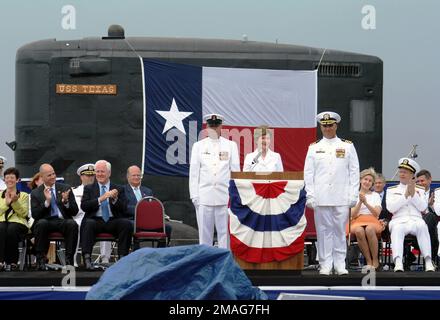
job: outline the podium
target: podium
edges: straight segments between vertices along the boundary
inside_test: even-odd
[[[302,270],[304,265],[304,239],[299,239],[302,243],[302,251],[281,261],[275,261],[258,263],[246,261],[238,257],[234,251],[232,252],[236,261],[243,270]],[[242,179],[251,180],[257,182],[260,180],[264,180],[270,182],[296,180],[303,180],[303,172],[275,172],[271,173],[257,172],[231,172],[231,179]],[[234,236],[233,232],[231,232],[231,236]]]

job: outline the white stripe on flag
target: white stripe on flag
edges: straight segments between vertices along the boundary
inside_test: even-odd
[[[229,210],[230,224],[230,233],[233,235],[244,244],[249,247],[256,248],[272,248],[285,247],[290,245],[304,232],[307,222],[305,215],[303,215],[297,225],[285,229],[281,231],[271,232],[254,231],[254,230],[245,225],[241,224],[237,217]]]
[[[255,127],[266,123],[272,127],[293,128],[316,128],[317,94],[317,71],[278,70],[256,69],[224,68],[203,67],[202,94],[202,108],[203,114],[218,113],[225,115],[225,125]]]
[[[301,189],[304,187],[304,180],[289,180],[286,185],[285,192],[280,194],[277,198],[271,199],[266,199],[256,194],[252,183],[267,183],[276,182],[276,180],[259,180],[235,179],[234,181],[241,199],[242,204],[249,207],[252,211],[264,215],[277,215],[286,212],[292,204],[296,203],[299,197]]]

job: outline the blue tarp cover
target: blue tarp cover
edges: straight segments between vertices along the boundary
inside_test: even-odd
[[[181,300],[210,299],[232,300],[239,299],[253,300],[258,299],[267,299],[266,293],[253,286],[250,281],[234,260],[229,250],[201,245],[192,245],[157,249],[153,248],[145,248],[137,250],[122,259],[105,271],[98,282],[88,292],[86,299],[121,299],[136,300],[140,299]]]

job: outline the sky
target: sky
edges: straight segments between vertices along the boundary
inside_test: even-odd
[[[383,112],[383,172],[390,180],[395,173],[398,159],[409,154],[413,145],[417,144],[418,164],[432,172],[434,180],[440,180],[439,144],[436,136],[440,113],[438,104],[440,92],[438,87],[440,70],[438,37],[440,28],[437,15],[440,10],[440,1],[432,0],[272,0],[184,0],[156,0],[92,1],[42,0],[36,1],[8,0],[1,3],[0,22],[3,38],[0,54],[0,87],[1,105],[0,128],[0,154],[8,158],[8,166],[14,164],[14,154],[4,143],[14,140],[15,78],[15,54],[19,47],[30,42],[45,39],[69,40],[92,36],[106,36],[108,25],[119,24],[124,27],[126,36],[187,37],[241,40],[245,34],[249,41],[275,42],[354,52],[378,56],[384,63]],[[64,29],[62,23],[66,16],[61,10],[70,4],[75,10],[75,29]]]

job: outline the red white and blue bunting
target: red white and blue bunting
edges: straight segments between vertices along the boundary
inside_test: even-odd
[[[240,179],[230,180],[229,192],[230,196],[229,221],[231,244],[231,249],[235,256],[248,262],[259,263],[275,261],[282,261],[304,251],[304,233],[307,222],[304,214],[305,210],[306,196],[303,180],[276,181]]]

